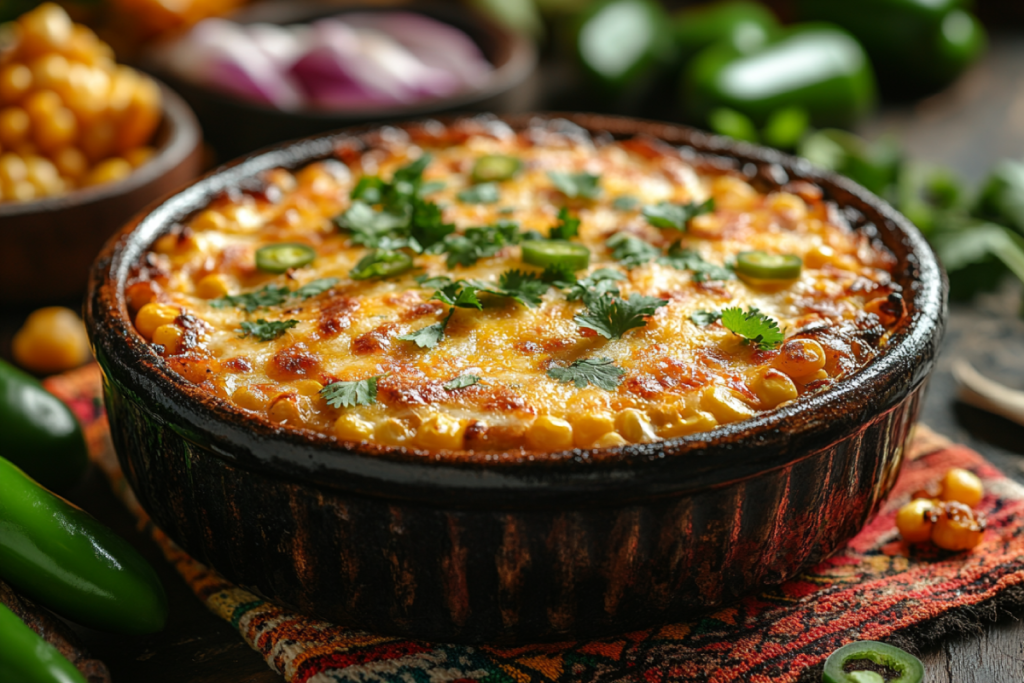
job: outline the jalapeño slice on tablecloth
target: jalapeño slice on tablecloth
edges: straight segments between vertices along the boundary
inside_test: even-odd
[[[561,240],[535,240],[522,243],[522,256],[523,262],[540,267],[563,267],[576,271],[586,268],[589,264],[590,252],[588,248],[583,245]]]
[[[738,253],[735,269],[739,274],[758,279],[794,279],[800,275],[802,268],[802,261],[800,257],[789,254],[771,254],[761,251],[747,251]]]
[[[873,641],[858,641],[846,645],[832,653],[826,661],[823,672],[822,683],[921,683],[924,679],[924,669],[920,660],[906,651],[884,643]],[[878,670],[888,670],[889,675],[884,675]]]
[[[292,268],[298,268],[312,263],[316,256],[315,250],[307,245],[296,243],[284,243],[266,246],[256,251],[256,265],[261,270],[272,273],[283,273]]]

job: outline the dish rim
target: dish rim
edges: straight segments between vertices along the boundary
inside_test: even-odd
[[[161,90],[162,125],[168,125],[167,138],[152,157],[123,179],[90,187],[76,189],[67,193],[51,197],[45,197],[24,202],[0,202],[0,229],[4,228],[3,219],[22,215],[60,211],[71,207],[97,203],[105,199],[125,195],[152,183],[168,173],[190,155],[201,141],[200,126],[195,115],[183,99],[164,83],[154,78]]]
[[[566,121],[595,135],[604,132],[622,138],[645,134],[676,147],[691,147],[700,158],[742,169],[751,165],[817,184],[829,195],[848,194],[842,206],[875,213],[886,223],[884,242],[909,272],[901,278],[912,319],[892,336],[896,340],[863,368],[817,395],[799,398],[793,404],[706,432],[649,443],[599,449],[573,449],[556,453],[488,452],[434,452],[369,444],[351,444],[312,430],[282,427],[196,387],[169,368],[135,331],[126,307],[124,287],[129,271],[160,233],[206,206],[220,191],[250,186],[258,173],[276,167],[297,168],[332,155],[338,141],[367,134],[385,127],[373,123],[278,145],[218,167],[135,218],[109,240],[91,270],[85,311],[94,348],[109,380],[128,382],[145,402],[188,426],[189,439],[240,465],[342,489],[431,500],[439,487],[458,491],[465,504],[489,504],[492,494],[511,493],[549,504],[567,494],[601,493],[624,498],[667,494],[729,483],[806,458],[854,433],[872,418],[894,408],[926,379],[944,330],[947,290],[944,272],[920,232],[891,206],[848,179],[813,167],[808,161],[765,148],[706,134],[684,126],[627,117],[552,112],[492,117],[518,130],[533,123]],[[448,126],[482,117],[478,115],[411,120],[389,127],[406,128],[437,120]]]

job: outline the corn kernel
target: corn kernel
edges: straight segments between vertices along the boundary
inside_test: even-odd
[[[711,191],[715,199],[715,208],[744,211],[751,209],[761,196],[749,183],[733,176],[723,175],[715,178],[712,182]]]
[[[33,199],[38,195],[35,186],[27,180],[24,180],[13,183],[4,183],[4,201],[28,201]]]
[[[191,226],[194,230],[201,231],[218,231],[224,229],[228,223],[227,218],[220,212],[208,209],[197,215],[191,222]]]
[[[28,170],[24,160],[19,156],[13,153],[8,152],[0,156],[0,181],[11,184],[19,182],[27,179]]]
[[[242,408],[250,410],[261,410],[266,406],[269,401],[268,397],[258,386],[252,385],[247,385],[237,388],[232,395],[232,401],[237,405]]]
[[[466,421],[438,412],[430,417],[420,425],[417,435],[417,442],[419,446],[433,450],[459,450],[463,448],[465,430],[467,425]]]
[[[0,111],[0,143],[8,147],[13,148],[27,139],[31,125],[31,120],[25,109],[15,106],[11,106]]]
[[[133,168],[139,168],[150,160],[155,154],[156,150],[152,147],[142,146],[144,147],[137,147],[128,151],[124,154],[124,158],[131,164]]]
[[[37,373],[52,373],[64,371],[78,366],[85,362],[90,356],[89,344],[84,324],[74,311],[61,307],[47,307],[35,311],[28,317],[25,323],[16,333],[12,341],[12,352],[15,360],[24,367]]]
[[[567,420],[547,415],[542,415],[535,420],[526,431],[526,441],[529,447],[535,450],[555,451],[571,449],[574,445],[573,434],[573,428]]]
[[[768,208],[774,212],[782,215],[787,219],[794,222],[804,219],[807,213],[807,206],[803,199],[796,195],[785,192],[772,193],[767,197],[766,202]]]
[[[62,106],[57,109],[47,118],[36,123],[33,127],[35,141],[43,151],[52,152],[71,144],[76,140],[78,133],[77,119],[71,110]]]
[[[713,414],[703,411],[698,411],[694,414],[663,425],[659,426],[657,430],[659,436],[663,438],[671,438],[685,436],[690,434],[708,431],[718,426],[718,422]]]
[[[230,289],[227,276],[217,273],[205,275],[196,285],[196,295],[205,299],[214,299],[222,297],[230,293]]]
[[[701,408],[713,415],[718,422],[723,424],[746,419],[755,416],[755,411],[748,405],[732,390],[723,386],[709,386],[701,393]]]
[[[638,409],[630,408],[619,413],[616,417],[615,424],[617,432],[630,442],[635,443],[645,443],[653,441],[657,438],[653,428],[646,415]]]
[[[759,377],[753,383],[752,389],[766,408],[773,408],[787,401],[797,398],[798,391],[794,383],[789,376],[778,370],[769,368]]]
[[[20,101],[31,89],[33,85],[32,72],[26,65],[18,63],[11,63],[0,70],[0,102],[8,104],[14,104]]]
[[[360,442],[368,440],[374,431],[374,425],[354,415],[344,414],[335,421],[334,428],[336,438],[346,441]]]
[[[103,119],[95,121],[83,130],[81,137],[81,147],[84,153],[95,163],[109,156],[113,151],[116,134],[115,124],[109,120]]]
[[[613,431],[603,435],[593,443],[591,447],[596,448],[605,448],[620,447],[629,443],[623,436],[618,433]]]
[[[84,154],[78,149],[74,147],[66,147],[53,154],[53,160],[55,165],[62,176],[76,180],[82,177],[88,169],[88,162]]]
[[[47,196],[58,194],[63,191],[64,187],[58,171],[50,160],[40,156],[31,156],[25,159],[27,170],[27,180],[35,186],[38,195]]]
[[[801,380],[812,376],[824,367],[826,360],[826,354],[820,343],[814,340],[806,339],[791,339],[784,343],[772,364],[775,368],[797,380]]]
[[[272,420],[279,423],[295,426],[301,426],[305,419],[305,413],[295,396],[282,395],[270,405],[267,411],[268,417]]]
[[[596,441],[609,432],[613,432],[615,427],[613,418],[610,414],[601,412],[577,416],[572,419],[574,442],[577,447],[586,448],[591,447]]]
[[[124,159],[119,157],[115,157],[103,161],[96,165],[86,176],[84,180],[85,185],[89,186],[103,184],[120,180],[129,176],[132,171],[132,167],[130,163]]]
[[[382,443],[390,445],[402,445],[409,441],[413,435],[412,432],[404,422],[395,418],[389,418],[389,419],[377,425],[374,431],[374,439]]]
[[[135,326],[138,332],[146,339],[151,339],[157,328],[163,325],[171,324],[180,314],[179,309],[165,304],[155,303],[148,303],[141,308],[135,320]]]
[[[178,352],[179,344],[183,335],[183,330],[174,324],[164,324],[155,329],[152,336],[152,342],[157,345],[164,347],[166,354],[174,354]]]
[[[318,381],[309,379],[303,379],[295,382],[293,386],[299,395],[309,397],[317,396],[324,386]]]
[[[832,262],[835,256],[835,252],[830,246],[824,245],[818,245],[807,252],[804,257],[804,263],[807,268],[820,268],[824,265]]]
[[[698,237],[712,239],[720,236],[723,225],[722,218],[713,213],[705,213],[692,218],[687,225],[687,232],[692,234]]]

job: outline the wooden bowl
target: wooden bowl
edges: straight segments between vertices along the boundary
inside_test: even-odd
[[[894,280],[901,286],[908,314],[872,363],[821,393],[804,397],[776,410],[702,433],[645,444],[568,451],[535,458],[522,453],[435,454],[429,458],[394,446],[343,447],[335,437],[271,423],[187,382],[134,330],[124,294],[133,269],[154,241],[226,191],[249,186],[267,168],[297,168],[333,156],[338,145],[373,129],[348,131],[299,141],[216,170],[142,216],[108,243],[93,269],[86,309],[87,325],[105,376],[105,396],[113,440],[127,479],[154,522],[195,557],[236,583],[302,612],[361,629],[441,642],[514,642],[602,636],[720,607],[746,594],[786,580],[835,551],[869,519],[894,484],[945,326],[946,278],[923,236],[892,207],[849,180],[813,168],[807,161],[679,126],[616,117],[572,114],[505,118],[511,128],[580,126],[590,134],[629,138],[644,134],[677,147],[685,160],[741,173],[765,192],[799,179],[817,185],[853,228],[885,245],[896,257]]]
[[[413,11],[461,29],[475,42],[494,69],[485,85],[446,97],[425,99],[405,105],[353,110],[313,109],[286,111],[219,92],[179,77],[153,60],[144,60],[141,65],[169,84],[187,100],[198,116],[207,140],[222,159],[230,159],[269,145],[361,123],[379,123],[444,112],[469,109],[477,111],[522,112],[532,108],[528,79],[537,64],[537,51],[530,39],[498,24],[484,15],[467,7],[410,0],[399,0],[385,4],[303,2],[291,1],[261,3],[233,15],[232,20],[245,24],[253,23],[298,24],[355,11],[364,12]]]
[[[155,137],[156,154],[124,180],[73,191],[64,195],[25,202],[0,204],[0,304],[36,304],[68,300],[81,295],[85,290],[89,267],[107,239],[133,216],[155,200],[171,192],[195,177],[201,169],[201,136],[198,122],[187,104],[168,88],[162,87],[163,117]]]

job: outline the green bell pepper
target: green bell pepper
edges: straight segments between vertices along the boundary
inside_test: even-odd
[[[600,0],[588,7],[579,19],[574,40],[576,58],[591,82],[600,92],[600,96],[612,101],[613,106],[643,97],[652,85],[672,64],[674,59],[671,20],[660,4],[654,0]]]
[[[721,2],[684,9],[674,14],[674,34],[680,60],[684,63],[704,49],[724,40],[741,53],[750,52],[762,46],[780,31],[780,27],[773,13],[761,4],[750,0],[726,0]]]
[[[74,621],[93,628],[127,634],[152,633],[163,629],[169,607],[163,588],[153,569],[129,543],[83,511],[41,487],[7,459],[0,457],[0,577],[33,600]]]
[[[32,477],[47,487],[59,492],[65,492],[80,479],[88,463],[87,449],[78,421],[65,404],[45,390],[37,380],[0,359],[0,424],[4,425],[0,445],[5,455]]]
[[[758,126],[763,126],[776,111],[789,107],[803,108],[815,126],[849,126],[870,110],[874,104],[876,89],[873,72],[866,55],[855,39],[843,30],[828,24],[806,24],[785,31],[758,50],[744,54],[731,45],[721,44],[709,48],[699,54],[684,72],[681,87],[681,104],[690,120],[705,121],[710,112],[723,107],[735,110],[747,116]]]
[[[873,63],[882,87],[887,94],[903,98],[916,96],[939,89],[952,81],[983,52],[986,42],[985,31],[975,16],[968,11],[964,0],[860,0],[856,2],[843,2],[835,0],[798,0],[795,6],[799,20],[828,21],[840,25],[851,33],[861,42]]]
[[[38,635],[1,602],[0,604],[0,680],[22,683],[87,683],[80,672],[51,645]]]

